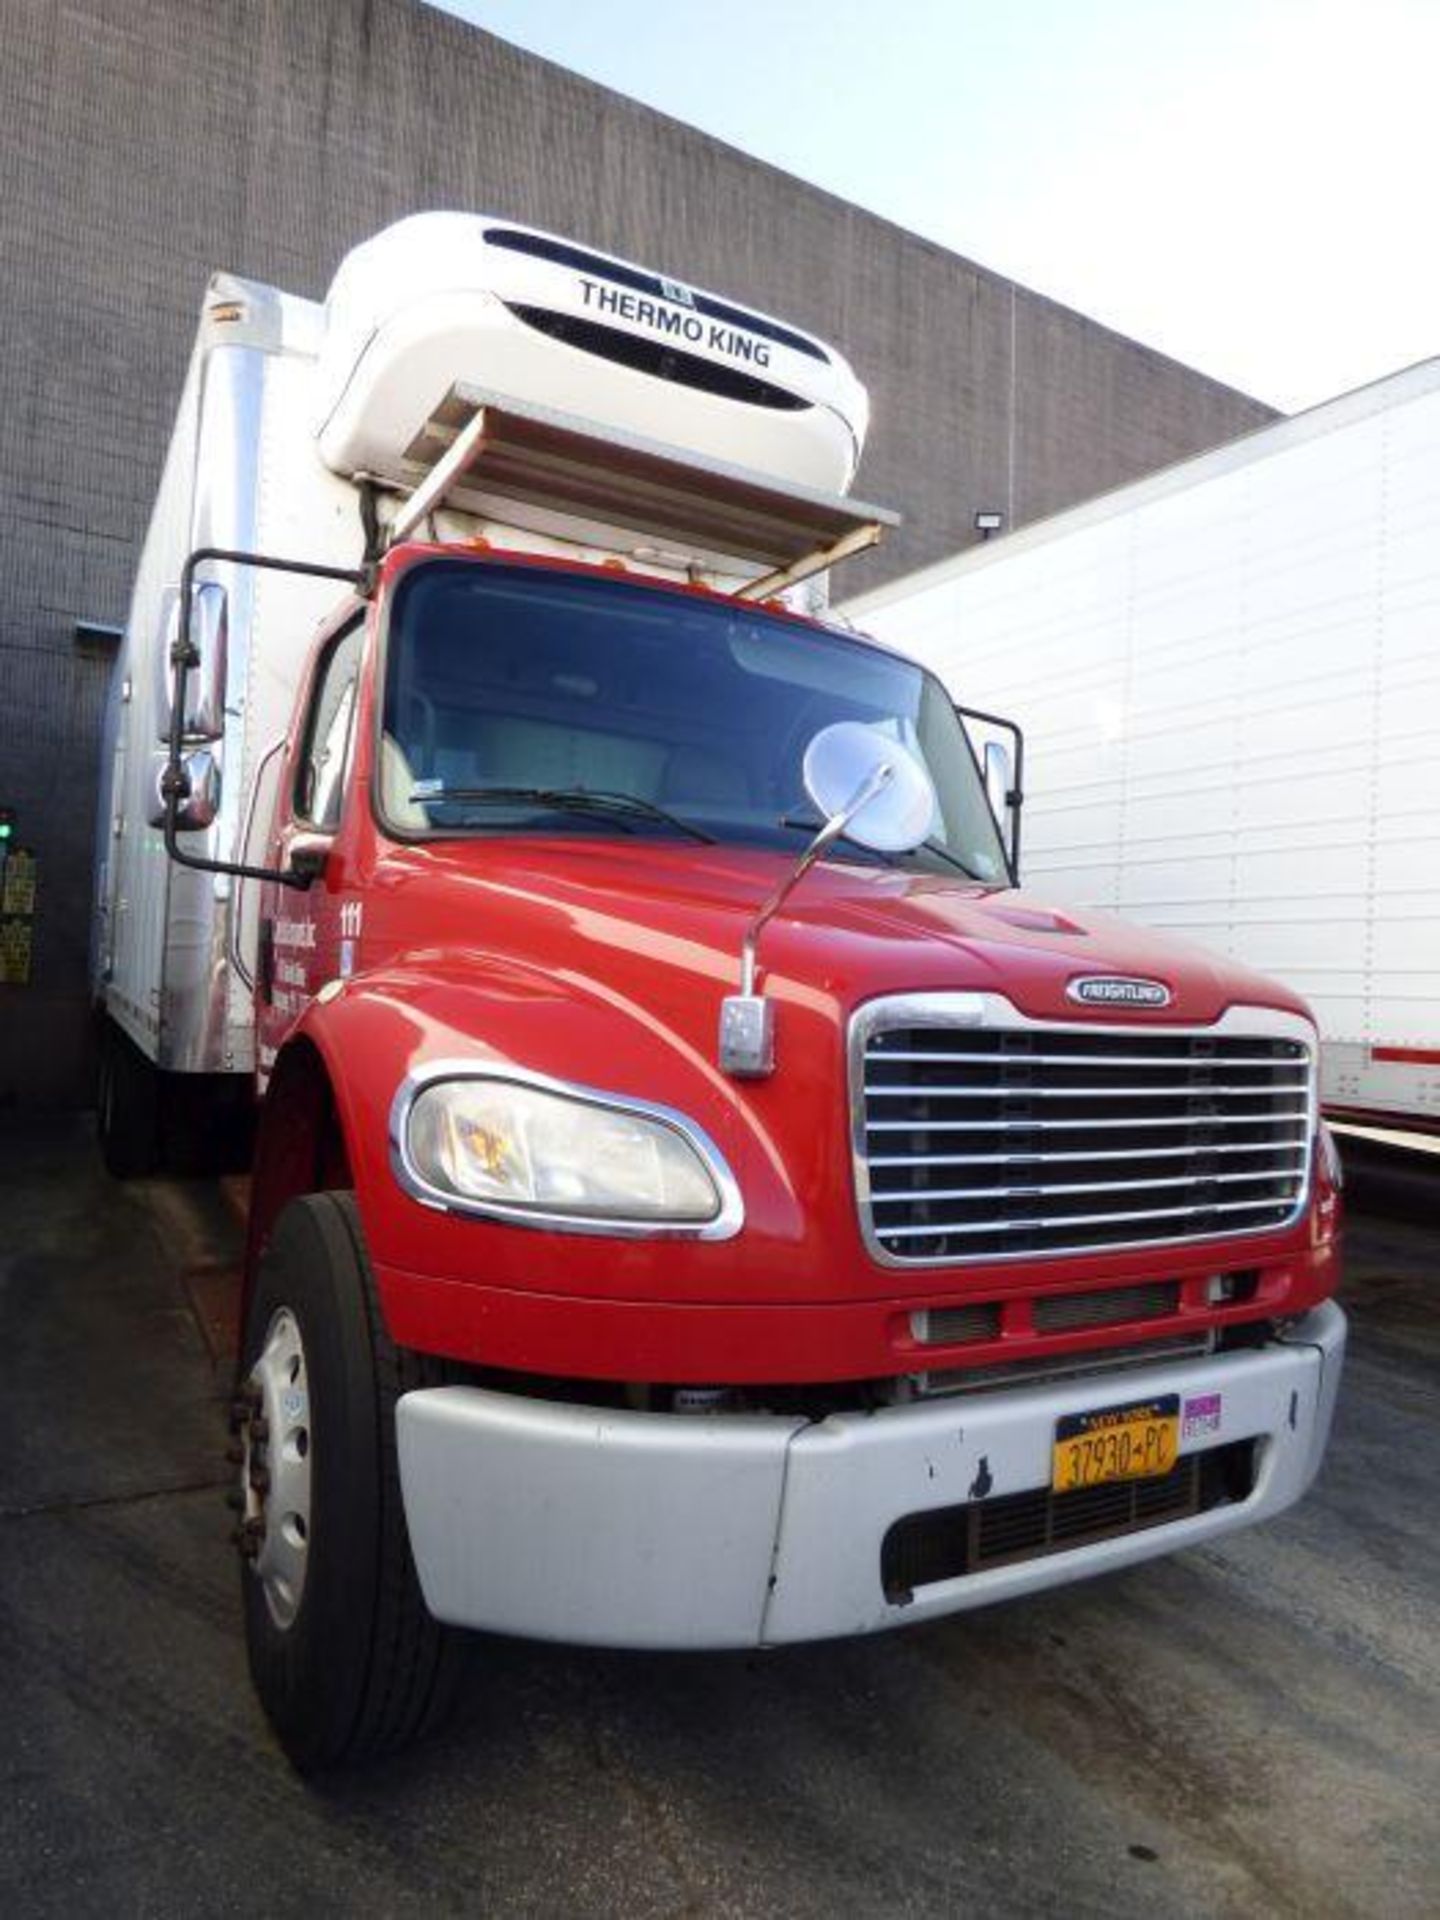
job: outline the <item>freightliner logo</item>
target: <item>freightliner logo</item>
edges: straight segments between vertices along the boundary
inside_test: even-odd
[[[1174,998],[1169,986],[1157,981],[1138,978],[1110,976],[1089,976],[1070,981],[1066,987],[1067,997],[1080,1004],[1155,1008],[1169,1006]]]

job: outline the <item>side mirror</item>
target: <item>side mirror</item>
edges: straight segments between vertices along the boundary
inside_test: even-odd
[[[189,640],[196,660],[186,676],[185,709],[182,730],[183,737],[193,740],[217,740],[224,732],[224,706],[228,664],[228,614],[226,590],[219,583],[206,581],[193,586]],[[170,737],[177,670],[175,653],[180,637],[180,589],[167,589],[162,597],[160,645],[157,651],[157,733],[162,740]]]
[[[205,748],[198,748],[184,757],[180,765],[179,803],[176,818],[177,830],[190,832],[207,830],[219,815],[221,799],[221,771],[214,754]],[[167,780],[169,765],[168,754],[162,751],[152,757],[153,786],[149,825],[164,829],[167,818]]]
[[[200,824],[186,815],[195,793],[196,781],[186,749],[186,730],[191,721],[213,725],[212,739],[223,733],[228,633],[224,591],[213,583],[195,581],[197,567],[212,561],[346,584],[355,592],[366,597],[374,591],[373,569],[368,565],[358,570],[204,545],[187,557],[175,603],[183,612],[177,625],[184,628],[183,610],[188,604],[191,631],[188,650],[178,632],[171,651],[175,681],[186,688],[183,710],[168,697],[171,682],[167,674],[161,707],[170,706],[169,750],[159,784],[165,850],[170,860],[191,870],[273,882],[302,889],[311,881],[290,870],[277,870],[187,850],[180,845],[179,830]],[[193,678],[196,689],[193,703],[189,692]],[[218,810],[218,769],[215,776]]]
[[[955,708],[982,776],[987,801],[1006,848],[1012,883],[1019,884],[1019,870],[1024,768],[1024,735],[1018,724],[999,715],[957,704]],[[993,737],[994,732],[1009,734],[1012,745]],[[977,754],[977,741],[984,742]]]
[[[824,822],[796,864],[764,902],[749,925],[742,944],[740,993],[726,996],[722,1002],[719,1037],[719,1064],[733,1078],[762,1078],[772,1073],[775,1065],[775,1004],[759,991],[757,951],[760,932],[826,848],[843,835],[874,852],[909,852],[927,839],[934,826],[938,799],[926,769],[902,744],[859,722],[836,722],[812,737],[805,753],[802,772],[806,791]]]

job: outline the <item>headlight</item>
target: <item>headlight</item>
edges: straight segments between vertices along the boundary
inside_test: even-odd
[[[681,1230],[721,1237],[738,1228],[739,1196],[722,1160],[697,1127],[666,1110],[632,1104],[588,1090],[502,1077],[436,1077],[414,1091],[398,1117],[404,1133],[400,1169],[420,1182],[421,1196],[546,1225],[610,1231]]]

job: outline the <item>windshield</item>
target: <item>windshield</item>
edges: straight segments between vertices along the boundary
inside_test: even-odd
[[[972,754],[944,689],[919,667],[839,634],[809,628],[753,608],[628,583],[521,566],[435,560],[408,573],[397,588],[389,632],[378,791],[388,825],[409,836],[534,831],[678,836],[799,851],[820,823],[802,783],[802,756],[813,735],[834,721],[859,721],[904,744],[927,767],[938,801],[927,844],[904,863],[994,883],[1005,879],[1005,861]],[[830,857],[876,858],[842,840]]]

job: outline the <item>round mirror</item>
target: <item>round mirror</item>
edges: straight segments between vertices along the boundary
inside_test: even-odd
[[[877,852],[905,852],[919,846],[933,831],[937,800],[927,771],[907,748],[864,724],[846,721],[825,727],[811,739],[803,758],[803,778],[806,791],[825,821],[856,807],[843,829],[851,839]],[[874,790],[857,808],[859,797],[873,784]]]

